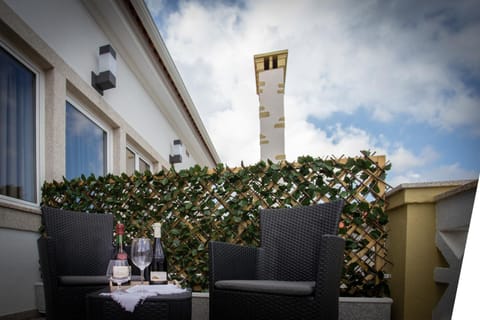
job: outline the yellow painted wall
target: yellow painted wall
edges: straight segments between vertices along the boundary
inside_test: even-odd
[[[390,221],[389,226],[388,255],[392,263],[389,270],[391,274],[390,287],[393,301],[392,310],[392,320],[423,320],[432,318],[432,310],[445,290],[445,286],[436,284],[433,277],[435,267],[448,266],[435,244],[436,218],[434,197],[456,187],[462,183],[447,183],[445,184],[412,184],[402,185],[394,190],[387,194],[388,212]]]
[[[387,211],[389,215],[388,253],[388,257],[392,263],[390,266],[389,271],[392,276],[390,283],[391,296],[393,300],[392,309],[392,320],[397,320],[404,319],[404,307],[405,276],[406,234],[406,224],[407,218],[406,211],[406,207],[397,207]]]
[[[406,248],[407,258],[405,266],[405,279],[407,280],[405,284],[405,319],[431,319],[432,315],[432,311],[443,293],[438,287],[433,278],[434,268],[438,266],[443,266],[443,259],[435,244],[435,233],[436,229],[435,220],[435,203],[426,203],[424,204],[409,204],[407,212],[406,243]]]

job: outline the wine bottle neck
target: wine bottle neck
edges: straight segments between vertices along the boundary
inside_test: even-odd
[[[123,236],[124,235],[120,234],[118,236],[118,249],[116,259],[121,260],[127,260],[128,257],[126,252],[124,251],[123,244]]]

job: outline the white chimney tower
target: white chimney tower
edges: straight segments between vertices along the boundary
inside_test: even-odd
[[[285,160],[285,132],[284,97],[286,69],[287,64],[288,50],[278,51],[255,55],[254,60],[256,80],[256,88],[259,99],[260,135],[261,160],[265,161],[269,159],[274,162]]]

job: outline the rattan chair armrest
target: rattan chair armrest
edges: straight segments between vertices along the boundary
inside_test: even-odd
[[[259,252],[258,248],[213,241],[209,241],[209,253],[210,283],[214,283],[219,280],[256,279],[256,266]]]
[[[317,299],[318,299],[323,303],[338,303],[338,300],[340,289],[338,285],[340,281],[342,271],[342,267],[344,259],[344,252],[345,240],[339,236],[331,235],[322,235],[320,254],[317,272],[316,290],[315,294]]]

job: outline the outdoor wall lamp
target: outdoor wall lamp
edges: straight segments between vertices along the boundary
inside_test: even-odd
[[[169,159],[170,164],[181,163],[182,161],[183,146],[181,140],[177,139],[175,140],[174,140],[172,146],[171,144]]]
[[[110,89],[116,87],[116,53],[113,48],[109,45],[104,45],[99,48],[98,67],[98,75],[92,71],[91,76],[92,87],[94,87],[102,96],[104,90]]]

